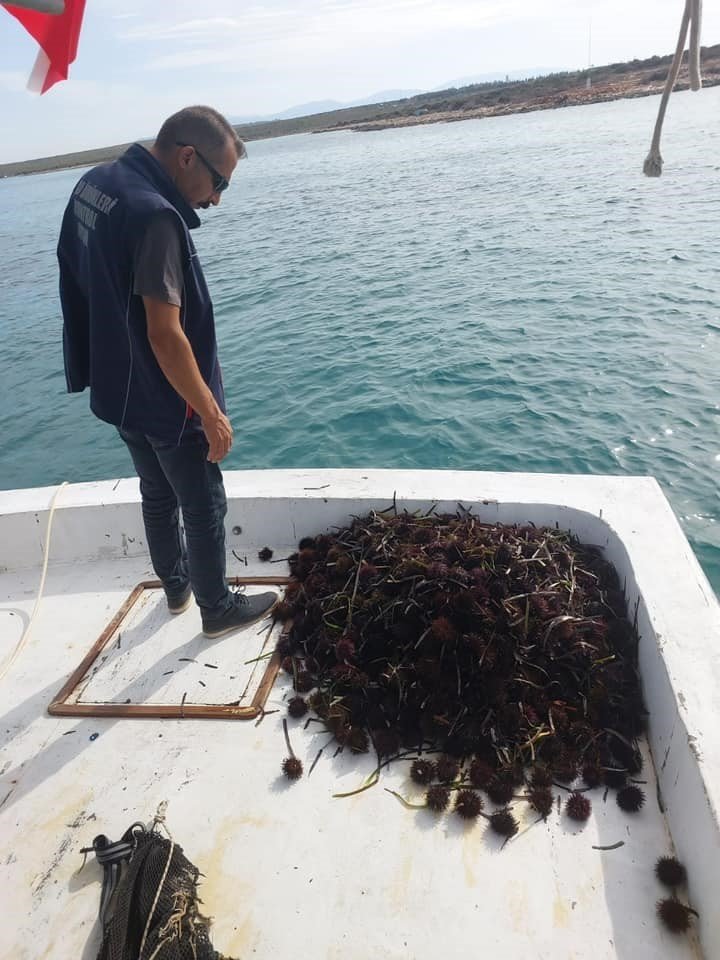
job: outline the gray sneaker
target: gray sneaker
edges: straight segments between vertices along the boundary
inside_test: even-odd
[[[167,596],[167,603],[168,609],[171,614],[176,615],[183,613],[190,605],[193,599],[193,592],[189,584],[179,596],[171,598]]]
[[[239,593],[232,593],[233,605],[220,617],[213,620],[202,617],[203,636],[214,639],[257,622],[270,612],[278,600],[278,595],[274,592],[265,592],[260,594],[247,595]]]

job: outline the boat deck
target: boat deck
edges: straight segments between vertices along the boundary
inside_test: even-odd
[[[468,826],[455,815],[406,808],[389,789],[416,803],[421,799],[402,759],[383,770],[377,785],[347,798],[334,795],[359,788],[375,767],[374,757],[339,756],[318,723],[289,720],[292,746],[305,765],[306,777],[292,785],[280,773],[286,752],[281,723],[291,683],[280,673],[258,719],[155,719],[49,716],[46,709],[136,585],[153,577],[144,549],[135,484],[68,487],[58,501],[46,583],[27,646],[2,681],[0,773],[0,850],[7,921],[0,926],[0,956],[23,960],[95,958],[98,942],[99,869],[91,856],[82,872],[80,849],[101,832],[115,839],[135,820],[150,821],[161,803],[167,800],[167,828],[204,875],[200,892],[216,949],[231,957],[281,960],[302,953],[319,958],[462,958],[471,953],[505,958],[711,958],[720,956],[712,899],[719,868],[716,805],[718,768],[711,765],[714,740],[701,741],[703,686],[678,698],[673,658],[654,630],[671,622],[649,607],[638,615],[644,645],[657,647],[643,655],[654,754],[644,745],[647,804],[638,815],[623,814],[601,788],[590,793],[594,808],[589,822],[578,826],[556,810],[541,823],[523,801],[513,803],[522,831],[505,845],[481,820]],[[197,607],[171,618],[158,591],[145,591],[69,700],[124,704],[248,704],[258,688],[274,638],[264,624],[213,642],[202,638]],[[496,502],[501,475],[434,474],[419,485],[398,474],[353,475],[319,471],[310,475],[266,474],[262,505],[250,493],[259,476],[229,474],[228,573],[245,577],[288,575],[286,563],[259,563],[256,551],[267,544],[282,559],[298,540],[379,504],[432,502],[432,488],[468,505],[471,476],[479,513],[508,521]],[[40,561],[50,490],[5,495],[1,513],[0,656],[5,664],[31,615],[40,579]],[[630,525],[637,530],[656,520],[665,500],[650,480],[619,488],[616,480],[582,477],[540,489],[525,482],[525,508],[516,477],[503,482],[516,520],[538,516],[556,502],[559,525],[592,528],[603,508],[630,560],[638,553],[620,519],[618,502],[637,504]],[[626,570],[630,599],[637,586],[644,604],[657,603],[687,575],[706,598],[702,631],[719,622],[717,605],[667,508],[668,542]],[[653,874],[654,860],[675,850],[670,830],[691,875],[690,901],[701,913],[702,952],[697,939],[667,933],[655,918],[655,903],[664,893]],[[659,576],[667,547],[676,561],[651,602],[647,565]],[[651,711],[664,698],[673,718]],[[713,683],[714,660],[705,670],[705,685]]]

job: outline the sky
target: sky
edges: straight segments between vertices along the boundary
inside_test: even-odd
[[[190,103],[207,103],[232,116],[266,115],[314,100],[352,101],[386,89],[431,89],[469,75],[542,68],[561,70],[587,67],[589,51],[595,65],[673,52],[685,0],[340,0],[216,0],[202,5],[195,0],[88,0],[79,51],[70,79],[41,96],[26,90],[38,46],[0,6],[0,163],[120,143],[153,136],[167,115]],[[720,41],[720,4],[705,4],[702,40],[707,46]]]

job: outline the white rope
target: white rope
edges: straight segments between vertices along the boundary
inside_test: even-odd
[[[142,956],[145,944],[157,904],[167,876],[175,846],[174,841],[166,825],[166,813],[168,802],[164,800],[159,805],[156,813],[153,819],[153,829],[160,824],[167,834],[170,840],[170,844],[168,856],[162,876],[154,900],[151,910],[149,913],[143,934],[137,960],[142,960]],[[153,960],[157,953],[156,949],[149,960]]]
[[[56,501],[63,488],[68,485],[66,480],[56,490],[51,500],[44,549],[44,559],[39,589],[31,616],[12,654],[0,672],[0,682],[3,680],[28,642],[32,625],[35,619],[43,593],[49,557],[49,549],[53,519],[56,506]]]
[[[702,0],[692,0],[692,8],[690,26],[690,33],[688,63],[691,90],[696,91],[700,90],[702,85],[700,57],[700,41],[702,6]]]
[[[702,86],[700,66],[700,35],[702,0],[686,0],[675,54],[666,81],[661,100],[650,149],[644,163],[643,170],[646,175],[652,177],[659,177],[662,172],[663,161],[660,151],[660,142],[663,123],[669,98],[678,76],[688,31],[690,26],[690,43],[688,57],[688,65],[691,90],[698,91]]]

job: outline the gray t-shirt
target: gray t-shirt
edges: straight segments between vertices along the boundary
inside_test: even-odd
[[[149,222],[145,234],[136,247],[134,259],[134,293],[177,306],[181,305],[183,285],[182,247],[180,233],[181,228],[176,214],[168,210],[157,213]]]

